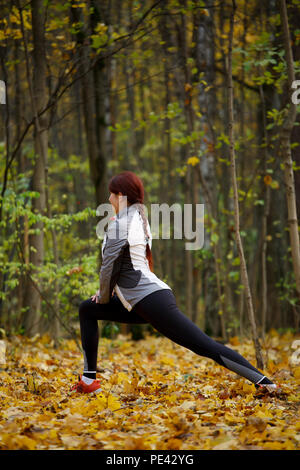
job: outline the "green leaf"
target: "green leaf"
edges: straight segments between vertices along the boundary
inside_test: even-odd
[[[240,259],[239,257],[235,257],[232,262],[232,265],[236,266],[240,265]]]
[[[218,242],[219,238],[218,234],[214,233],[211,235],[211,241],[215,244]]]

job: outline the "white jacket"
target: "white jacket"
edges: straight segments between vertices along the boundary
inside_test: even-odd
[[[146,256],[146,240],[143,228],[143,221],[137,204],[131,204],[117,213],[105,232],[102,247],[102,263],[100,273],[100,303],[108,303],[114,291],[126,309],[130,311],[136,303],[151,293],[161,289],[171,289],[171,287],[161,280],[150,270],[148,260]],[[150,226],[147,219],[147,225],[149,237],[149,246],[152,247],[152,236]]]

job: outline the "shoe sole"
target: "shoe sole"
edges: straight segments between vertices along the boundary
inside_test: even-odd
[[[83,395],[96,394],[97,394],[103,391],[100,387],[99,389],[93,390],[95,391],[87,392],[79,392],[75,389],[76,390],[70,390],[69,393],[71,394],[78,393]]]

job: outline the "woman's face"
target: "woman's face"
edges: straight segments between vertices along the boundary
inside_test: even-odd
[[[118,213],[120,209],[122,209],[125,204],[126,206],[126,199],[120,191],[118,194],[112,193],[110,193],[109,201],[112,205],[114,208],[116,213]]]

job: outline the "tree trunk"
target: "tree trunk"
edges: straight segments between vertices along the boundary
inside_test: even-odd
[[[290,141],[292,131],[296,117],[296,104],[292,102],[290,94],[289,107],[286,118],[282,127],[281,138],[281,142],[283,154],[284,172],[284,178],[286,190],[286,194],[288,214],[288,219],[291,249],[292,261],[296,284],[296,290],[300,300],[300,257],[299,238],[297,212],[296,205],[295,184],[294,179],[293,164]],[[281,19],[283,28],[283,34],[288,76],[288,87],[289,93],[293,93],[292,84],[295,79],[293,56],[291,44],[288,20],[286,4],[286,0],[280,0]]]
[[[233,212],[233,200],[229,197],[230,191],[230,171],[229,167],[226,163],[222,168],[222,177],[220,184],[222,191],[224,203],[223,204],[226,209],[224,216],[226,217],[226,226],[228,235],[224,240],[224,253],[222,258],[223,268],[223,284],[222,307],[225,326],[227,321],[230,319],[230,315],[234,307],[232,303],[232,297],[233,297],[229,274],[230,268],[230,260],[227,259],[227,255],[232,248],[231,215]],[[221,107],[219,114],[220,115],[219,120],[220,124],[226,121],[226,74],[226,49],[225,40],[226,34],[225,25],[227,13],[226,3],[221,2],[220,6],[219,15],[220,41],[221,47],[223,83],[220,85],[223,92],[222,101],[225,105]],[[223,158],[229,161],[229,152],[228,145],[223,144],[221,149]],[[222,329],[225,328],[222,324]]]
[[[186,29],[186,12],[180,12],[180,24],[178,27],[178,41],[179,55],[183,74],[181,84],[183,95],[182,94],[184,112],[186,120],[187,135],[191,135],[193,128],[193,113],[191,99],[191,80],[190,67],[187,60],[188,58],[187,44]],[[185,314],[190,318],[192,318],[193,310],[193,296],[194,292],[193,285],[193,259],[192,250],[185,249]],[[185,204],[192,204],[193,209],[193,190],[192,167],[191,165],[187,165],[185,180],[186,187],[184,201]],[[190,142],[184,145],[182,163],[185,164],[190,156],[191,148]],[[186,5],[186,1],[183,2],[183,8],[185,9]]]
[[[19,142],[21,135],[21,126],[22,104],[22,96],[20,75],[19,52],[19,47],[16,42],[14,49],[15,71],[15,123],[16,125],[14,143]],[[21,231],[19,234],[22,253],[26,264],[28,265],[29,260],[28,243],[26,242],[28,239],[28,218],[27,215],[20,217],[20,221],[19,226]],[[17,306],[18,318],[21,318],[26,284],[26,275],[22,272],[19,277]],[[16,156],[18,164],[18,174],[24,174],[26,169],[25,164],[25,159],[22,151],[19,149]],[[8,325],[8,329],[10,329],[10,325]]]
[[[215,135],[212,125],[214,121],[216,113],[216,95],[214,87],[215,74],[214,69],[214,41],[209,40],[208,31],[213,29],[213,9],[211,9],[208,16],[202,14],[198,11],[194,14],[193,21],[193,42],[195,45],[192,55],[194,59],[197,70],[197,79],[200,73],[204,74],[203,79],[208,85],[199,84],[199,96],[198,101],[202,116],[200,118],[201,126],[205,133],[205,137],[200,140],[198,150],[200,157],[200,163],[196,166],[197,181],[203,189],[207,215],[209,215],[217,222],[218,217],[217,212],[217,198],[215,189],[216,180],[214,154],[215,150]],[[222,293],[220,266],[220,259],[219,246],[218,243],[213,245],[218,301],[219,305],[218,312],[218,317],[220,321],[221,330],[221,334],[224,340],[226,339],[225,318],[225,306]],[[207,86],[213,87],[210,90],[204,91]],[[200,295],[196,293],[196,298]]]
[[[270,210],[270,200],[271,196],[270,191],[270,187],[267,183],[264,187],[264,210],[263,214],[261,238],[262,242],[261,261],[261,274],[262,278],[261,285],[261,325],[262,337],[265,338],[267,316],[268,300],[267,264],[267,250],[268,242],[267,238],[268,232],[268,218]],[[264,145],[263,149],[264,165],[264,175],[267,176],[267,163],[268,157],[267,150],[269,146],[267,131],[266,110],[264,93],[262,85],[260,85],[261,107],[262,114],[263,140]]]
[[[256,325],[252,302],[252,298],[248,280],[248,277],[242,242],[239,230],[239,213],[238,190],[237,184],[235,163],[234,136],[233,126],[234,124],[233,95],[232,72],[232,48],[234,24],[234,19],[236,7],[235,0],[232,0],[232,9],[230,17],[229,47],[228,56],[228,111],[229,143],[231,168],[231,178],[233,187],[234,197],[235,236],[241,264],[241,277],[244,286],[248,311],[252,332],[252,336],[255,348],[257,367],[263,370],[264,366],[263,359],[259,339],[257,334]]]
[[[32,204],[34,212],[42,215],[46,215],[46,198],[45,173],[47,165],[48,151],[48,120],[46,112],[39,118],[38,113],[45,107],[48,100],[46,81],[47,71],[45,47],[44,26],[45,8],[43,0],[33,0],[31,5],[32,11],[33,58],[33,80],[31,81],[29,66],[28,48],[21,9],[20,8],[21,26],[23,35],[26,60],[27,77],[30,94],[32,110],[35,118],[34,124],[34,143],[35,155],[32,190],[40,192],[40,197],[33,199]],[[32,336],[40,331],[41,296],[36,286],[38,286],[38,277],[34,277],[43,266],[44,256],[44,235],[42,222],[38,222],[32,227],[39,232],[29,235],[29,261],[34,267],[27,277],[25,299],[24,304],[28,309],[24,317],[24,325],[25,335]]]
[[[93,66],[98,69],[95,73],[91,70],[87,71],[90,65],[90,54],[89,45],[86,39],[84,29],[77,33],[75,39],[78,45],[78,52],[80,59],[78,70],[79,75],[82,75],[81,80],[81,88],[83,107],[84,120],[87,143],[89,161],[90,175],[95,188],[95,200],[97,205],[108,201],[107,182],[107,164],[104,150],[103,127],[104,123],[102,122],[101,117],[103,110],[99,109],[101,103],[97,96],[100,93],[104,94],[102,76],[100,77],[99,73],[105,74],[101,60]],[[71,16],[74,22],[78,23],[83,20],[81,19],[79,8],[71,8]],[[97,91],[95,85],[100,88]]]

